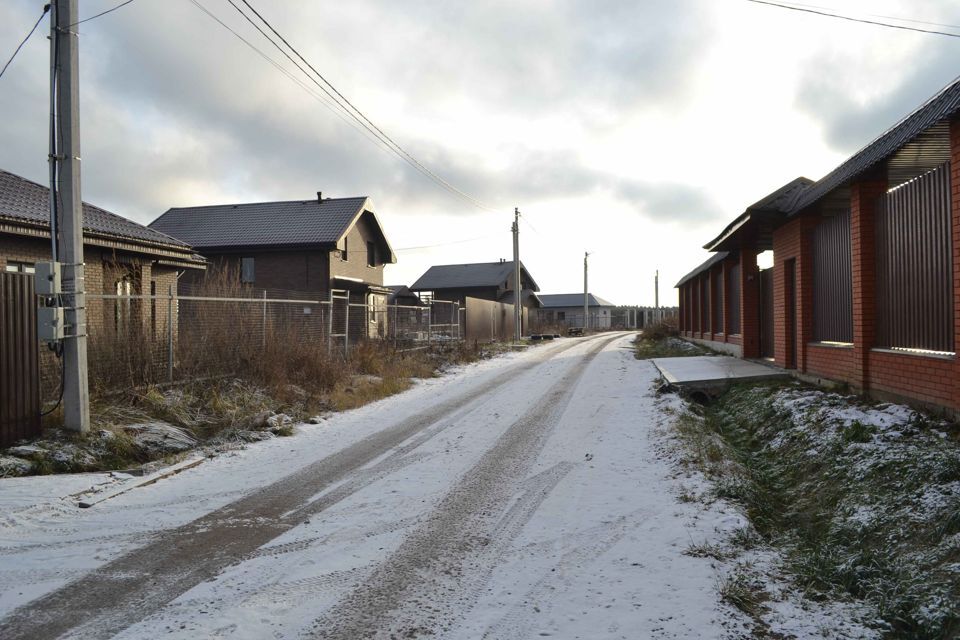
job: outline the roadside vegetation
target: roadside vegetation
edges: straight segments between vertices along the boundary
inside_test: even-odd
[[[879,632],[890,638],[946,639],[960,637],[960,431],[957,426],[899,405],[871,403],[860,397],[825,392],[798,384],[755,384],[735,386],[709,406],[692,405],[678,417],[677,427],[690,458],[713,481],[715,497],[741,504],[752,525],[751,535],[741,534],[726,547],[703,545],[691,547],[687,553],[727,559],[756,544],[772,546],[783,554],[785,575],[809,598],[827,600],[855,600],[865,603],[877,613]],[[759,621],[764,609],[763,581],[739,564],[736,572],[717,586],[723,598]]]
[[[128,471],[172,462],[199,448],[211,453],[275,437],[293,435],[296,422],[320,422],[327,413],[355,408],[408,389],[418,379],[433,377],[448,367],[491,357],[505,349],[499,345],[448,344],[413,350],[397,350],[390,344],[372,341],[355,346],[347,357],[326,355],[325,345],[314,346],[273,340],[267,342],[285,350],[250,360],[250,365],[240,369],[242,375],[200,375],[187,382],[176,384],[147,384],[116,392],[105,386],[95,386],[92,404],[92,430],[84,435],[58,429],[61,418],[58,411],[49,416],[42,438],[0,451],[0,477],[39,474],[116,470]]]
[[[710,355],[712,351],[699,345],[681,339],[674,320],[670,322],[663,322],[644,329],[634,342],[636,357],[640,359]]]

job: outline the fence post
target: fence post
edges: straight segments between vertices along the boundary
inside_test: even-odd
[[[329,299],[327,325],[327,353],[329,357],[332,350],[333,320],[333,291],[331,287],[329,291]]]
[[[174,378],[174,342],[173,319],[173,312],[174,298],[173,285],[168,285],[168,311],[167,315],[168,327],[168,382],[172,383]]]
[[[344,348],[344,356],[345,358],[349,351],[349,327],[350,305],[351,294],[348,290],[346,293],[345,312]]]
[[[262,348],[264,351],[266,347],[267,325],[267,292],[265,289],[263,292],[262,325]]]
[[[432,345],[432,302],[431,306],[427,308],[427,339],[428,347]]]
[[[393,307],[394,314],[394,318],[391,324],[393,335],[394,348],[397,349],[398,337],[398,324],[399,308],[396,304]]]

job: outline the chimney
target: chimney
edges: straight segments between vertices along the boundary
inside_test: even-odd
[[[317,198],[318,202],[322,202],[322,193],[321,191],[317,191]]]

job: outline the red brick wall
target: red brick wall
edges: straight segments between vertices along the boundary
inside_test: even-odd
[[[823,377],[842,382],[851,382],[854,360],[854,351],[852,346],[827,346],[814,343],[806,345],[806,361],[805,366],[801,371],[814,375]]]
[[[869,389],[907,397],[934,404],[956,408],[960,408],[954,389],[954,373],[956,365],[954,358],[942,358],[877,351],[873,351],[868,354],[869,361],[868,370],[869,374],[868,385]]]
[[[758,358],[760,354],[760,282],[756,259],[757,253],[748,249],[742,249],[740,254],[741,326],[742,358]]]

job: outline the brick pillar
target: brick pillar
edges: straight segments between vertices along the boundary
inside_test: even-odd
[[[740,254],[740,310],[742,353],[742,358],[760,358],[760,289],[759,270],[757,266],[757,253],[751,249],[741,249]]]
[[[954,343],[954,351],[960,350],[960,118],[955,118],[950,123],[951,172],[950,181],[951,195],[952,243],[953,293]],[[952,399],[954,408],[960,409],[960,358],[954,358],[955,368],[953,395]]]
[[[721,275],[723,286],[723,298],[722,302],[723,320],[723,325],[722,329],[724,334],[724,342],[729,342],[729,338],[732,333],[730,323],[730,308],[731,302],[730,298],[729,275],[729,268],[734,263],[732,259],[728,258],[722,262],[721,269]]]
[[[851,230],[854,362],[852,384],[865,391],[869,385],[869,373],[868,369],[869,353],[875,342],[875,216],[879,199],[887,190],[887,180],[875,178],[854,183],[851,187]]]

